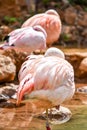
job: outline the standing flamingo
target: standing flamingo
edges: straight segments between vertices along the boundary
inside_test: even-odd
[[[60,57],[56,55],[57,56],[52,56],[51,53],[55,53],[52,51],[52,52],[48,49],[44,57],[35,58],[30,61],[28,59],[29,64],[28,72],[20,82],[17,94],[17,104],[21,104],[20,103],[24,95],[27,93],[29,99],[30,98],[37,98],[43,101],[43,99],[48,101],[51,102],[52,106],[56,106],[59,105],[65,101],[71,98],[72,98],[73,95],[75,91],[74,77],[74,73],[73,68],[70,63],[67,62],[64,58],[64,54],[59,52],[57,54],[59,53],[60,55]],[[47,126],[47,130],[50,129],[48,124]],[[47,125],[48,123],[48,118],[47,120]],[[50,52],[50,57],[49,55]],[[21,74],[22,76],[22,71]],[[47,112],[48,114],[48,111]]]
[[[8,34],[8,36],[6,36],[4,40],[6,40],[6,41],[2,46],[1,44],[0,49],[13,48],[18,48],[22,50],[23,51],[28,51],[30,53],[38,49],[39,49],[41,50],[46,48],[46,39],[47,35],[44,29],[40,26],[35,26],[31,27],[28,27],[17,29]]]
[[[47,37],[46,42],[48,46],[51,46],[51,44],[58,40],[59,37],[61,32],[61,22],[60,17],[56,11],[52,9],[49,10],[44,13],[37,14],[31,17],[23,23],[22,28],[25,27],[33,26],[38,25],[42,26],[45,30],[47,33]]]

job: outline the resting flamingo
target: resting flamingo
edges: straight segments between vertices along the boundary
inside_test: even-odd
[[[22,28],[25,27],[39,25],[43,27],[47,33],[47,39],[46,40],[47,46],[51,46],[53,43],[57,41],[60,35],[61,31],[61,22],[59,14],[57,13],[58,12],[52,9],[51,9],[49,10],[44,13],[37,14],[31,17],[23,23]]]
[[[44,56],[42,55],[36,55],[30,54],[32,55],[27,56],[24,63],[22,65],[18,75],[19,82],[22,81],[23,78],[27,75],[30,68],[31,64],[33,64],[33,60],[37,58],[38,58],[38,60],[42,57]],[[35,69],[31,70],[34,71],[34,70]]]
[[[37,57],[31,60],[28,59],[29,64],[25,64],[26,68],[21,71],[21,75],[23,74],[26,74],[25,75],[20,82],[17,94],[17,104],[21,104],[20,103],[24,95],[27,93],[29,99],[30,98],[37,98],[41,100],[41,101],[45,100],[49,100],[47,101],[51,102],[52,106],[56,106],[59,105],[65,101],[71,98],[72,98],[73,95],[75,91],[74,77],[74,73],[73,68],[70,63],[69,63],[64,59],[64,55],[63,52],[59,51],[58,52],[57,54],[52,56],[51,53],[52,53],[56,54],[52,51],[52,52],[48,49],[46,53],[45,52],[45,56],[37,58]],[[28,73],[24,73],[23,70],[24,71],[27,69]],[[50,129],[48,124],[47,129]],[[29,65],[28,68],[27,67],[27,65]],[[58,54],[59,56],[56,55]],[[47,121],[48,123],[48,118]],[[22,67],[24,67],[23,65]]]
[[[29,70],[30,70],[31,66],[30,68],[31,64],[33,64],[33,60],[37,58],[38,58],[38,60],[44,56],[46,57],[49,56],[56,56],[64,59],[65,58],[64,54],[60,49],[53,47],[52,47],[48,49],[47,50],[44,55],[35,55],[33,54],[32,56],[32,54],[28,56],[27,56],[25,61],[22,65],[18,75],[19,79],[20,82],[26,75],[27,75]],[[33,70],[34,72],[34,69]]]
[[[8,34],[4,39],[5,40],[6,40],[0,47],[0,49],[14,48],[18,48],[22,50],[22,51],[26,51],[30,53],[38,49],[41,50],[46,48],[46,39],[47,35],[45,31],[42,27],[38,25],[39,26],[35,25],[37,26],[29,27],[28,27],[17,29]]]

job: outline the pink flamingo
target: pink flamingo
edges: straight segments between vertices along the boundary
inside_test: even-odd
[[[20,82],[28,73],[29,70],[30,72],[31,66],[32,64],[33,66],[33,60],[37,58],[38,58],[39,61],[41,57],[42,59],[43,56],[47,57],[45,56],[57,56],[64,59],[65,58],[64,54],[60,49],[53,47],[52,47],[48,49],[47,50],[45,53],[45,55],[29,55],[26,59],[26,60],[22,65],[18,75],[19,79]],[[34,66],[33,69],[32,71],[34,71]]]
[[[37,58],[38,58],[38,60],[42,57],[44,56],[42,55],[32,55],[32,54],[28,56],[25,61],[22,65],[18,75],[19,82],[23,80],[22,79],[28,74],[28,70],[29,72],[31,68],[31,64],[33,64],[33,60]],[[31,70],[34,71],[34,69]]]
[[[22,69],[21,74],[22,76],[23,72],[25,75],[20,82],[17,94],[17,104],[21,104],[20,103],[24,95],[27,93],[28,97],[31,98],[37,98],[43,101],[42,99],[47,100],[51,102],[52,106],[56,106],[59,105],[65,101],[71,98],[72,98],[73,95],[75,91],[74,77],[74,73],[73,68],[70,63],[68,63],[64,58],[64,53],[58,50],[58,52],[54,52],[54,48],[51,52],[49,48],[45,54],[45,56],[37,58],[37,57],[31,60],[27,59],[29,60],[26,61],[30,63],[24,66],[26,66],[25,70],[27,69],[28,73],[25,74]],[[47,120],[47,130],[50,129],[48,122],[48,117]],[[54,54],[53,56],[50,54]],[[29,65],[28,68],[27,67],[27,65]],[[48,111],[47,112],[48,114]]]
[[[47,35],[45,31],[42,27],[38,25],[39,26],[28,27],[17,29],[8,34],[8,36],[6,36],[4,40],[6,40],[6,41],[2,46],[1,44],[0,49],[14,48],[18,48],[22,50],[23,51],[28,51],[30,53],[38,49],[41,50],[46,48],[46,39]]]
[[[61,31],[61,22],[60,17],[56,11],[52,9],[49,10],[44,13],[38,14],[37,14],[31,17],[23,23],[22,28],[25,27],[39,25],[43,27],[47,33],[47,37],[46,42],[48,46],[49,46],[56,41],[57,41],[60,35]]]

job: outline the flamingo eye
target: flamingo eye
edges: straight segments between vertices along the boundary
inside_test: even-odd
[[[36,26],[35,26],[32,28],[36,31],[41,31],[40,27]]]
[[[41,31],[37,28],[34,28],[35,31]]]

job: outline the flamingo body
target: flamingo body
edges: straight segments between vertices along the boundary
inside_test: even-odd
[[[54,56],[50,56],[48,57],[44,57],[37,59],[39,58],[37,58],[33,60],[29,70],[28,69],[28,74],[23,79],[20,83],[18,91],[18,102],[20,102],[21,101],[23,96],[26,92],[28,93],[30,98],[34,98],[45,99],[51,102],[53,106],[58,105],[59,105],[66,100],[71,98],[73,95],[75,90],[74,79],[74,74],[72,66],[65,60],[61,58]],[[35,71],[30,71],[33,70]]]
[[[18,78],[19,76],[19,81],[21,81],[28,73],[30,71],[30,68],[32,71],[35,71],[33,66],[33,69],[32,69],[31,69],[32,67],[33,65],[33,60],[38,58],[39,61],[41,59],[39,58],[51,56],[55,56],[65,59],[64,53],[59,49],[54,47],[50,47],[52,48],[48,48],[44,55],[29,55],[26,59],[26,60],[22,65],[20,70],[19,73]]]
[[[18,75],[19,82],[23,80],[22,79],[30,72],[32,73],[36,70],[34,70],[34,65],[33,60],[38,59],[38,60],[44,56],[42,55],[29,55],[26,59],[24,63],[22,65]],[[32,68],[33,66],[33,70]]]
[[[47,35],[44,29],[40,26],[36,26],[32,27],[28,27],[17,29],[8,34],[8,36],[7,36],[5,44],[1,47],[6,48],[10,47],[13,48],[13,47],[16,48],[16,47],[21,49],[25,51],[31,52],[37,49],[40,49],[41,50],[46,48],[46,37]]]
[[[61,22],[60,18],[58,14],[55,10],[49,9],[51,10],[46,11],[45,13],[37,14],[31,17],[26,21],[23,23],[22,28],[25,27],[33,26],[38,25],[42,26],[45,30],[47,33],[47,37],[46,42],[48,46],[55,42],[56,41],[57,41],[60,35],[61,31]]]

